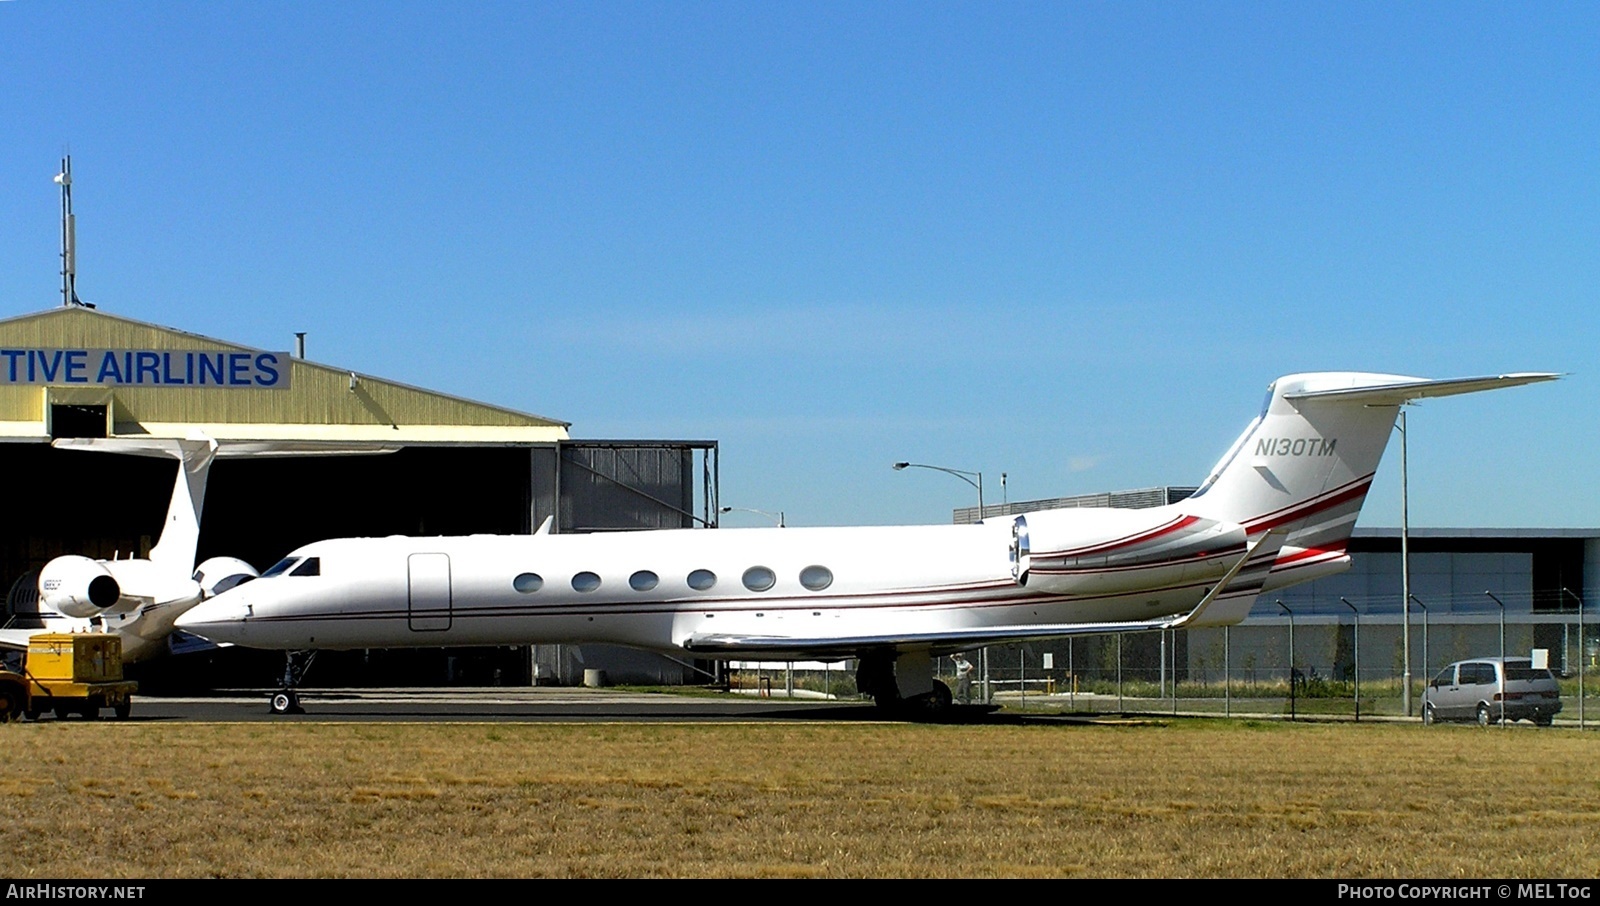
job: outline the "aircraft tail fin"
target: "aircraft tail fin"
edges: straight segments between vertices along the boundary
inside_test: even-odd
[[[175,441],[179,464],[169,508],[159,540],[149,553],[149,560],[153,563],[169,567],[187,577],[194,571],[200,531],[200,523],[209,471],[217,450],[216,441],[207,439]]]
[[[1440,380],[1381,374],[1335,372],[1289,375],[1272,384],[1263,408],[1193,496],[1177,505],[1187,512],[1243,526],[1249,538],[1274,529],[1287,533],[1279,568],[1289,561],[1310,563],[1342,556],[1388,440],[1400,406],[1415,399],[1482,391],[1557,379],[1558,374],[1532,373]]]

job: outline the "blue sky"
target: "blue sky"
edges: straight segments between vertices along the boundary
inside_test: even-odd
[[[976,495],[952,476],[889,469],[899,459],[984,471],[989,499],[1027,499],[1202,480],[1280,373],[1365,369],[1442,378],[1529,369],[1570,373],[1561,383],[1428,402],[1411,412],[1411,519],[1416,526],[1600,526],[1595,375],[1600,277],[1600,9],[1591,4],[1379,3],[79,3],[0,1],[0,316],[59,305],[57,160],[73,154],[81,296],[112,313],[278,350],[305,330],[311,359],[573,422],[573,436],[719,439],[724,504],[786,513],[790,524],[941,522]],[[1398,455],[1391,448],[1361,524],[1399,523]]]

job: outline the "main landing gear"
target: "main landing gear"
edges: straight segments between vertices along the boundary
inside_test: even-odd
[[[270,702],[272,714],[301,714],[305,711],[300,705],[297,688],[314,661],[317,651],[286,651],[286,660],[281,689],[272,695]]]
[[[896,718],[918,720],[936,720],[949,716],[954,699],[949,686],[932,677],[932,660],[928,652],[904,652],[897,654],[891,651],[867,655],[860,659],[856,677],[857,689],[863,694],[871,696],[879,710]]]

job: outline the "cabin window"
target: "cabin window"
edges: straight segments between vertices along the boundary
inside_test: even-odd
[[[295,576],[320,576],[320,557],[308,557],[291,571],[288,575]]]
[[[640,570],[631,575],[628,583],[635,591],[644,592],[654,589],[659,584],[659,577],[654,572],[647,570]]]
[[[262,574],[261,578],[268,578],[277,576],[286,572],[298,563],[299,563],[301,558],[292,556],[281,560]]]
[[[539,574],[529,572],[520,574],[514,578],[512,583],[515,590],[525,594],[536,592],[542,588],[543,580]]]
[[[693,589],[703,591],[708,590],[715,586],[717,578],[714,572],[704,569],[696,569],[687,576],[687,583]]]
[[[746,570],[742,577],[742,582],[747,589],[757,592],[761,592],[771,589],[774,585],[776,580],[775,573],[769,568],[762,566],[755,566]]]
[[[585,571],[572,576],[571,584],[574,590],[581,592],[591,592],[599,588],[601,584],[601,579],[596,573]]]
[[[807,589],[813,591],[820,591],[830,586],[833,580],[833,575],[828,568],[820,565],[811,565],[802,570],[800,574],[800,582]]]

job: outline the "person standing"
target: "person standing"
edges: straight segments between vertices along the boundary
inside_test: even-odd
[[[971,704],[972,678],[974,667],[972,663],[965,658],[963,654],[957,653],[953,657],[957,682],[956,698],[963,704]]]

